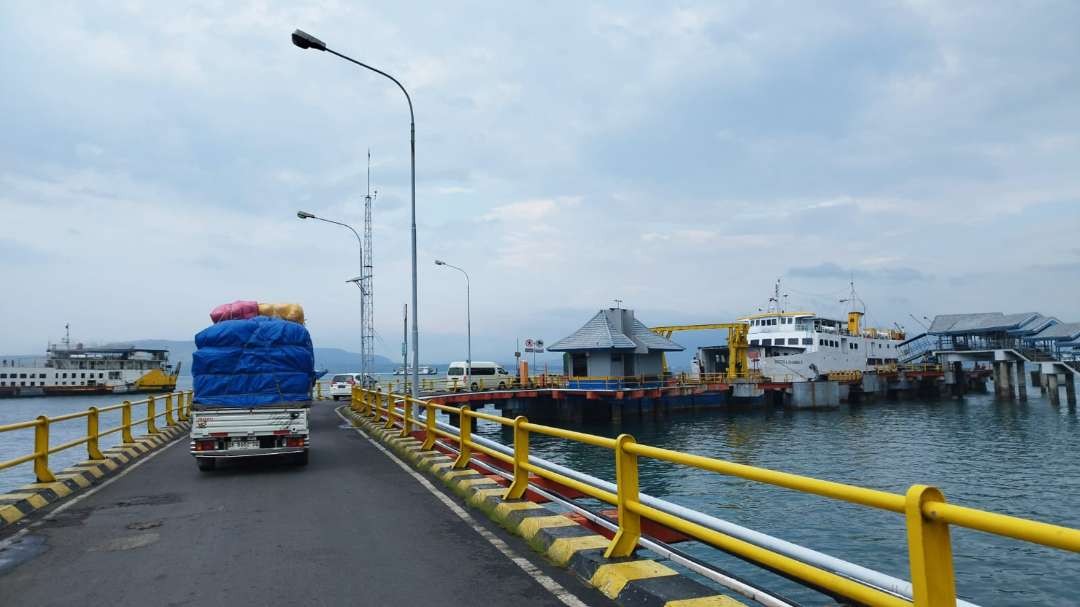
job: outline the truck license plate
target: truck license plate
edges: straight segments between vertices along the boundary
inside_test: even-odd
[[[234,438],[230,440],[229,448],[237,450],[248,449],[257,449],[260,447],[258,438]]]

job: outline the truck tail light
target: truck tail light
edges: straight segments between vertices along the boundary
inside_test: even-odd
[[[304,445],[304,437],[288,437],[285,442],[285,446],[291,448],[302,448]]]
[[[216,440],[210,440],[205,439],[201,440],[197,440],[195,443],[195,451],[210,451],[215,450],[216,446]]]

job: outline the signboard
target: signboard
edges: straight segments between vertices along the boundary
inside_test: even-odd
[[[533,339],[529,338],[524,341],[524,352],[540,353],[544,352],[545,342],[541,339]]]

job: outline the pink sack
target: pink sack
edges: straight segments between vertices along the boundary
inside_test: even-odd
[[[210,316],[214,324],[225,320],[248,319],[257,316],[259,312],[259,307],[257,301],[238,300],[234,302],[220,305],[211,311]]]

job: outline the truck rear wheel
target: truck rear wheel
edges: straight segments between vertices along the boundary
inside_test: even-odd
[[[214,458],[204,457],[197,457],[196,460],[199,471],[214,471],[216,462]]]

